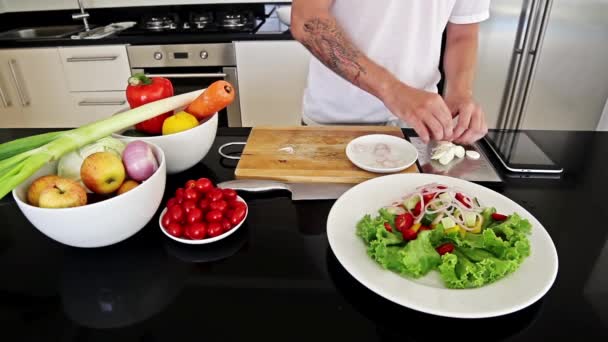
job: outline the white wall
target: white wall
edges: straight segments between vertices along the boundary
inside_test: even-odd
[[[123,0],[83,0],[84,6],[88,8],[126,7],[143,6],[177,5],[198,4],[238,3],[263,3],[284,2],[289,0],[197,0],[131,0],[127,1]],[[77,0],[0,0],[0,12],[12,12],[31,11],[48,10],[77,9]]]

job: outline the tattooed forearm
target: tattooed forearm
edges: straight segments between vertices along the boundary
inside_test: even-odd
[[[362,55],[360,51],[347,39],[333,20],[317,18],[313,18],[305,22],[303,25],[304,36],[302,42],[310,52],[329,68],[347,80],[358,86],[361,76],[366,74],[366,69],[360,64],[359,60]]]

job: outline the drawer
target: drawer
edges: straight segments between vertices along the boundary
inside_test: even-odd
[[[114,92],[87,92],[71,93],[71,114],[65,119],[70,121],[70,126],[78,126],[107,118],[119,112],[129,108],[124,90]]]
[[[58,48],[66,77],[69,90],[73,92],[88,91],[118,91],[126,88],[128,78],[130,77],[130,68],[127,53],[126,46],[122,45],[106,45],[102,46],[70,47],[64,47]]]

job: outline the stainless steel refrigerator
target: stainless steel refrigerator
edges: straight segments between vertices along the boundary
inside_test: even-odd
[[[479,54],[479,64],[475,86],[476,97],[485,109],[490,127],[514,129],[595,130],[597,126],[608,97],[608,0],[491,0],[491,18],[481,24]]]

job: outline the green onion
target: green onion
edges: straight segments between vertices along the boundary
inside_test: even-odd
[[[149,103],[93,123],[68,131],[47,133],[19,139],[0,145],[0,199],[32,175],[47,163],[57,160],[65,154],[79,148],[96,141],[111,134],[175,109],[186,106],[196,99],[203,91],[199,90]]]

